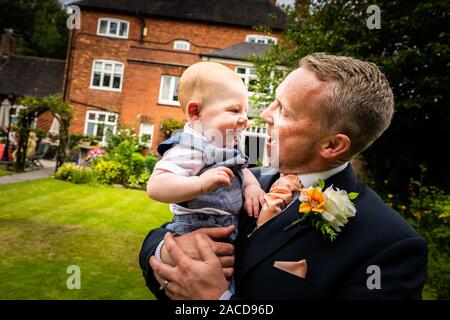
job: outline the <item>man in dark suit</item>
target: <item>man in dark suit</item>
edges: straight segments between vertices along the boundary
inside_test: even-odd
[[[321,180],[328,186],[359,194],[355,201],[356,215],[348,219],[334,241],[327,239],[310,223],[299,224],[287,230],[287,226],[299,217],[300,200],[295,199],[279,214],[258,227],[255,219],[242,214],[240,218],[238,238],[234,247],[221,239],[232,233],[232,228],[205,229],[177,237],[167,233],[163,226],[149,233],[141,249],[140,264],[148,286],[158,298],[191,299],[420,299],[427,272],[427,244],[401,216],[385,204],[373,190],[358,181],[349,163],[350,159],[371,145],[389,125],[394,111],[393,94],[386,79],[376,65],[347,57],[340,57],[324,54],[313,54],[302,59],[300,67],[287,76],[277,89],[275,101],[260,116],[267,122],[270,137],[268,143],[272,164],[278,161],[281,174],[296,174],[305,188],[315,185]],[[280,174],[266,174],[266,168],[252,170],[267,193]],[[234,274],[230,286],[228,280],[234,270]]]

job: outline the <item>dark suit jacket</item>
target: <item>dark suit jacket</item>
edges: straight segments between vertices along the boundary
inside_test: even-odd
[[[299,225],[287,231],[282,230],[298,217],[299,201],[294,202],[288,209],[262,226],[249,237],[246,236],[254,229],[255,220],[242,213],[240,218],[238,238],[236,242],[235,273],[236,295],[232,298],[257,299],[420,299],[424,282],[427,276],[427,245],[425,240],[396,212],[384,203],[380,197],[371,189],[358,181],[350,165],[346,169],[326,180],[326,187],[331,185],[349,192],[358,192],[360,196],[354,201],[357,211],[355,217],[350,218],[347,224],[332,243],[324,239],[321,233],[309,224]],[[166,298],[154,277],[149,265],[149,259],[162,239],[166,231],[163,226],[150,232],[143,244],[140,255],[140,265],[149,288],[160,299]],[[296,276],[273,267],[275,261],[298,261],[306,258],[308,269],[305,279]],[[260,175],[261,169],[252,169],[264,190],[268,191],[279,175]],[[368,267],[374,265],[380,268],[380,289],[369,289],[367,283],[372,284],[374,271]]]

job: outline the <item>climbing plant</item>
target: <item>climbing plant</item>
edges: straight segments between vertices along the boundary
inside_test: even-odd
[[[51,95],[49,96],[40,98],[36,97],[28,96],[19,99],[17,103],[26,107],[27,108],[20,112],[17,123],[19,136],[18,143],[18,148],[16,156],[16,171],[23,171],[25,167],[26,157],[26,153],[28,138],[33,120],[40,115],[48,111],[52,113],[59,123],[60,127],[59,131],[59,144],[56,161],[56,168],[59,168],[63,164],[67,157],[66,152],[67,147],[69,144],[69,135],[68,133],[70,124],[73,117],[73,108],[67,103],[63,102],[61,95]]]

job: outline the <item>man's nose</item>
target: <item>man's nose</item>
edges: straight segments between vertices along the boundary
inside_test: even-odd
[[[263,110],[263,112],[261,114],[260,118],[264,121],[268,123],[273,123],[273,118],[271,114],[271,110],[270,106]]]

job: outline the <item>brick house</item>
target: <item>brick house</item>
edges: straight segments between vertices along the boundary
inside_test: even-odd
[[[254,70],[246,58],[250,53],[260,54],[269,49],[272,42],[276,40],[286,21],[285,13],[271,0],[100,0],[83,0],[75,3],[81,8],[81,29],[71,31],[64,85],[64,97],[74,108],[75,113],[70,132],[104,137],[107,130],[117,131],[118,126],[125,128],[134,128],[139,135],[151,135],[149,146],[153,150],[164,137],[160,130],[161,120],[171,118],[183,121],[184,117],[178,102],[177,89],[179,77],[188,66],[202,60],[218,61],[240,74],[246,84],[254,78]],[[270,37],[254,31],[253,26],[268,26],[274,31]]]

